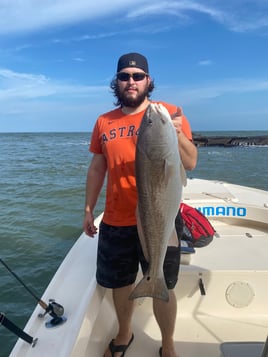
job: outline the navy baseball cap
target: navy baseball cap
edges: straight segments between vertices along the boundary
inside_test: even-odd
[[[129,67],[137,68],[142,69],[145,73],[149,73],[148,64],[147,59],[142,55],[138,53],[129,53],[123,55],[119,58],[117,68],[117,72],[119,72],[123,69]]]

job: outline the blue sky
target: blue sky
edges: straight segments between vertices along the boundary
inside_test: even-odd
[[[114,108],[114,99],[109,88],[109,84],[115,73],[118,56],[128,52],[140,52],[148,58],[150,71],[156,86],[152,99],[165,101],[182,106],[191,124],[193,131],[210,130],[268,130],[268,0],[199,0],[195,1],[103,0],[94,1],[82,0],[0,0],[0,132],[57,131],[91,131],[98,115]]]

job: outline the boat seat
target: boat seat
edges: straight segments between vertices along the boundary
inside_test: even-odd
[[[268,357],[268,336],[265,343],[261,342],[227,342],[223,343],[220,345],[221,357],[242,357],[240,356],[247,357]]]

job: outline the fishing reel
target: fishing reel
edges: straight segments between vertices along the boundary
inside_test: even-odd
[[[40,318],[44,318],[45,314],[49,314],[52,318],[49,322],[46,322],[46,327],[50,328],[58,326],[62,324],[67,321],[67,318],[63,316],[64,312],[63,306],[58,303],[53,299],[49,299],[49,304],[47,304],[41,299],[21,280],[16,273],[12,271],[8,265],[0,258],[0,262],[16,279],[37,301],[38,303],[45,311],[43,314],[41,313],[37,316]],[[6,318],[4,318],[2,313],[0,321],[3,325],[3,321],[9,327],[11,326],[12,331],[27,342],[33,344],[33,338],[25,333],[24,331],[20,329],[12,323]]]
[[[58,303],[53,299],[49,299],[49,303],[48,305],[46,304],[43,306],[42,306],[45,310],[45,312],[38,315],[39,318],[44,318],[46,314],[48,314],[53,318],[48,322],[45,323],[46,327],[50,328],[58,326],[62,324],[67,321],[67,318],[63,316],[64,312],[64,307]]]

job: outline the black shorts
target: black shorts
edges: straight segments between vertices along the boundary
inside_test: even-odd
[[[97,262],[97,271],[96,276],[98,284],[107,288],[120,288],[134,283],[136,279],[139,268],[139,262],[141,265],[143,273],[148,269],[148,262],[145,260],[140,243],[136,226],[117,227],[108,225],[103,222],[101,222],[99,230],[99,236]],[[173,289],[177,283],[180,263],[180,243],[177,247],[168,247],[164,263],[164,275],[168,289]]]

